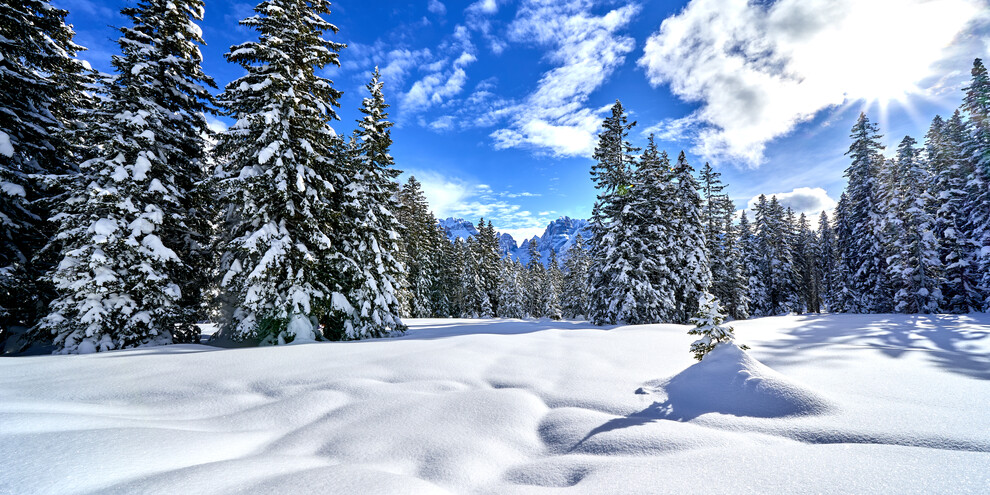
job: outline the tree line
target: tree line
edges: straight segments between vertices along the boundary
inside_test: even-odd
[[[936,116],[922,146],[907,136],[890,160],[883,157],[876,126],[862,114],[853,129],[847,187],[832,218],[822,213],[817,228],[773,198],[760,197],[753,220],[737,216],[718,173],[707,163],[697,175],[682,151],[674,161],[650,138],[642,151],[628,141],[631,124],[618,100],[603,123],[590,174],[599,192],[591,216],[591,239],[577,239],[561,265],[554,252],[544,265],[533,241],[527,266],[503,256],[493,224],[482,221],[476,238],[448,241],[433,216],[417,180],[398,185],[383,83],[376,68],[371,75],[355,129],[345,136],[332,127],[342,93],[316,70],[338,65],[344,45],[324,38],[338,29],[323,17],[330,14],[327,0],[267,0],[240,23],[257,31],[257,39],[230,47],[225,56],[245,73],[212,96],[215,83],[201,68],[203,0],[142,0],[122,11],[131,25],[121,28],[113,75],[98,74],[82,62],[64,11],[37,0],[0,4],[0,315],[5,337],[16,325],[63,353],[90,352],[185,340],[193,322],[219,321],[219,338],[265,344],[378,337],[404,332],[402,317],[508,317],[587,318],[596,324],[719,321],[721,312],[734,319],[794,312],[963,312],[987,310],[990,265],[990,81],[978,58],[962,106],[947,121]],[[208,114],[226,115],[235,123],[219,134],[208,128]]]

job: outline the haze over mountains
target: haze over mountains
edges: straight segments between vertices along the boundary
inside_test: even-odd
[[[574,219],[564,216],[550,223],[541,236],[535,236],[531,239],[524,239],[519,243],[509,234],[499,233],[498,237],[502,254],[525,264],[529,262],[530,258],[528,245],[529,241],[535,239],[541,256],[541,261],[546,265],[549,259],[551,251],[555,253],[561,263],[567,258],[566,254],[578,232],[586,240],[591,237],[590,226],[587,219]],[[458,238],[465,239],[477,235],[478,231],[472,222],[461,218],[450,217],[438,221],[451,243]]]

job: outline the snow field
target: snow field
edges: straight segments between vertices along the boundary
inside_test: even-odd
[[[681,325],[594,327],[582,322],[498,320],[411,320],[408,335],[398,339],[234,349],[179,345],[85,355],[5,358],[0,367],[0,493],[536,493],[566,491],[580,493],[986,493],[990,479],[990,316],[829,315],[764,318],[734,323],[739,341],[754,348],[746,353],[722,345],[699,364],[687,352],[693,339]]]

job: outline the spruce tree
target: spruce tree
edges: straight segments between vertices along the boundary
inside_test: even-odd
[[[748,221],[745,226],[745,241],[742,222],[746,218],[743,214],[738,228],[733,225],[734,211],[725,210],[723,220],[724,242],[726,261],[726,274],[728,278],[725,284],[728,291],[725,310],[730,317],[737,320],[747,319],[750,315],[749,304],[749,278],[747,264],[748,253],[747,248],[751,240]]]
[[[860,313],[862,309],[862,302],[858,295],[855,277],[858,259],[856,251],[856,241],[849,213],[850,203],[846,192],[842,192],[835,210],[836,255],[837,263],[833,278],[836,285],[836,293],[832,296],[833,312]]]
[[[639,151],[627,140],[630,129],[635,126],[635,122],[628,123],[622,104],[617,100],[611,111],[611,115],[603,122],[598,144],[595,150],[591,173],[596,188],[599,192],[592,211],[591,226],[592,231],[590,280],[591,296],[589,319],[596,325],[613,324],[620,319],[620,314],[628,313],[623,307],[628,300],[626,293],[616,284],[627,282],[631,267],[620,251],[620,247],[627,246],[627,227],[623,215],[633,196],[629,194],[632,181],[632,167],[635,162],[634,152]]]
[[[45,221],[52,216],[52,207],[65,199],[61,188],[41,179],[46,175],[61,175],[71,180],[83,155],[78,138],[86,136],[76,126],[89,120],[93,102],[85,90],[95,81],[91,70],[75,58],[78,52],[86,49],[73,42],[74,31],[64,21],[68,12],[38,0],[0,2],[0,347],[9,328],[15,325],[28,327],[37,322],[52,295],[50,288],[38,283],[39,277],[50,269],[51,258],[39,253],[53,235],[52,226]]]
[[[734,212],[734,205],[727,195],[723,192],[726,187],[720,179],[721,174],[714,171],[710,164],[706,162],[700,173],[700,182],[702,193],[702,218],[707,250],[712,274],[712,295],[721,301],[725,302],[731,300],[736,281],[731,273],[732,258],[728,247],[731,224],[726,224],[725,219]]]
[[[352,318],[353,333],[346,337],[353,339],[385,336],[405,330],[400,318],[401,306],[398,295],[405,282],[406,270],[402,263],[399,239],[402,228],[396,216],[398,205],[394,179],[399,173],[389,152],[392,141],[389,129],[393,124],[389,121],[379,73],[376,68],[367,87],[370,97],[364,98],[360,112],[365,115],[359,120],[351,160],[337,160],[347,181],[340,196],[343,201],[339,208],[343,213],[337,241],[343,257],[354,262],[343,265],[352,269],[338,274],[347,300],[356,310]]]
[[[203,19],[202,3],[195,0],[173,2],[146,0],[121,12],[133,22],[131,27],[122,28],[118,43],[122,52],[111,60],[118,74],[109,85],[104,112],[111,117],[100,121],[93,133],[99,152],[96,157],[80,164],[80,173],[67,184],[71,198],[58,208],[56,242],[61,248],[61,261],[49,277],[59,294],[39,329],[54,334],[57,352],[88,352],[171,342],[176,324],[187,324],[204,315],[202,301],[210,262],[205,257],[211,218],[194,190],[206,174],[206,122],[204,113],[211,97],[202,84],[213,84],[200,68],[199,29],[193,21]]]
[[[403,229],[404,234],[401,240],[403,263],[407,270],[405,288],[402,292],[406,314],[411,317],[422,318],[433,316],[435,311],[448,312],[439,308],[444,305],[436,292],[440,270],[445,267],[449,270],[454,270],[461,265],[454,259],[458,256],[453,246],[442,234],[438,234],[438,225],[430,209],[420,183],[414,176],[410,176],[399,192],[399,206],[397,217]],[[460,312],[449,308],[451,316],[459,316]],[[441,257],[449,258],[444,261]]]
[[[328,79],[318,76],[315,69],[339,64],[338,53],[345,45],[323,39],[324,32],[338,30],[321,16],[330,12],[326,0],[266,0],[254,8],[257,14],[239,23],[259,32],[259,39],[231,47],[225,58],[240,65],[247,74],[229,83],[217,100],[236,121],[219,139],[217,150],[224,163],[223,188],[227,207],[221,261],[224,318],[219,333],[234,340],[257,339],[265,345],[322,338],[316,327],[322,324],[323,334],[334,340],[356,335],[353,323],[356,310],[347,300],[336,274],[359,261],[344,258],[334,240],[339,233],[331,229],[343,219],[329,207],[336,203],[334,183],[342,183],[341,169],[335,158],[347,158],[347,143],[338,137],[328,123],[338,118],[334,109],[341,94]]]
[[[688,331],[688,335],[698,335],[702,337],[693,343],[690,349],[696,359],[700,361],[719,344],[730,342],[734,340],[733,327],[724,324],[725,316],[717,299],[705,290],[698,297],[698,309],[690,321],[695,327]],[[741,349],[749,349],[746,345]]]
[[[674,217],[677,221],[673,236],[676,251],[672,259],[676,268],[675,280],[680,284],[675,290],[675,302],[676,306],[675,321],[686,322],[697,310],[701,295],[710,289],[712,282],[701,212],[701,198],[699,194],[699,186],[693,175],[693,168],[688,164],[683,150],[679,156],[672,175],[675,184],[675,196]]]
[[[853,291],[852,296],[862,312],[873,313],[890,312],[893,308],[892,295],[887,277],[886,240],[883,235],[883,217],[878,180],[879,170],[883,163],[882,150],[876,124],[871,123],[862,112],[851,131],[852,144],[846,153],[853,161],[844,173],[847,178],[848,218],[852,231],[854,261],[850,266],[856,267],[852,275],[854,281],[849,288]]]
[[[759,238],[754,233],[745,211],[740,215],[739,234],[739,243],[742,256],[741,270],[746,282],[749,315],[754,316],[768,316],[770,307],[768,290],[763,276],[762,263],[762,247]],[[760,201],[765,208],[766,202],[766,197],[761,194]]]
[[[963,153],[963,148],[966,138],[964,124],[958,109],[947,122],[936,116],[926,137],[926,151],[928,162],[934,176],[932,195],[938,199],[938,208],[935,214],[935,237],[939,247],[944,276],[942,291],[944,302],[942,309],[951,313],[965,313],[982,308],[983,300],[979,290],[979,275],[977,271],[975,242],[967,233],[968,214],[966,210],[968,199],[966,185],[973,172]]]
[[[678,211],[676,185],[672,183],[672,173],[668,153],[659,150],[651,133],[634,175],[635,187],[635,197],[631,206],[638,251],[637,257],[647,278],[634,278],[642,287],[633,295],[640,298],[638,315],[636,321],[640,323],[674,321],[676,308],[675,291],[680,285],[676,256],[680,251],[677,247],[678,220],[676,216]]]
[[[575,238],[574,242],[568,250],[565,268],[562,296],[562,313],[565,318],[583,318],[587,314],[590,298],[590,292],[588,284],[588,274],[591,262],[589,255],[584,246],[584,240],[579,232]]]
[[[562,317],[562,312],[560,300],[560,295],[562,291],[563,281],[563,275],[557,260],[555,251],[551,249],[547,268],[545,274],[541,298],[543,306],[543,314],[547,317],[559,321]]]
[[[977,273],[981,274],[979,285],[984,297],[983,310],[990,311],[990,77],[981,59],[974,60],[969,87],[963,88],[966,92],[961,109],[967,114],[967,138],[963,147],[964,156],[971,164],[973,173],[967,184],[967,208],[968,214],[967,229],[975,245],[977,260]]]
[[[526,279],[525,290],[526,312],[531,318],[540,318],[547,316],[544,312],[545,308],[544,299],[546,271],[541,259],[541,254],[538,249],[538,245],[535,238],[529,241],[528,246],[529,261],[526,266]]]
[[[819,290],[823,306],[826,311],[832,312],[836,311],[837,302],[840,298],[839,293],[839,285],[837,280],[838,258],[836,235],[826,212],[822,211],[819,218],[818,235],[818,241],[815,254],[815,266],[820,286]]]
[[[897,236],[893,241],[889,260],[892,277],[896,279],[898,290],[895,295],[894,310],[903,313],[936,313],[940,311],[941,297],[940,283],[941,269],[937,244],[933,234],[934,222],[929,212],[930,206],[934,199],[926,189],[931,180],[925,169],[913,138],[906,136],[898,146],[896,159],[893,164],[899,170],[895,175],[900,179],[894,188],[899,199],[891,203],[891,208],[888,214],[896,225]]]
[[[507,257],[500,261],[502,275],[499,279],[499,304],[497,312],[497,316],[504,318],[525,318],[523,290],[523,270],[520,264]]]

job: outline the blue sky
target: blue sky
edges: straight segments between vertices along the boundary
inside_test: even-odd
[[[906,133],[921,140],[933,115],[950,113],[960,101],[973,59],[990,57],[990,6],[986,0],[791,0],[764,1],[712,0],[672,1],[576,0],[385,1],[341,0],[333,3],[329,20],[341,29],[329,38],[349,45],[340,55],[342,66],[325,72],[344,93],[337,132],[351,132],[371,69],[380,66],[395,127],[393,153],[399,168],[420,178],[438,217],[486,218],[518,240],[540,233],[549,221],[564,215],[586,219],[596,196],[588,174],[598,125],[618,97],[637,122],[632,141],[642,146],[647,132],[656,132],[661,146],[674,156],[683,148],[696,168],[709,160],[722,174],[739,209],[760,193],[777,194],[796,209],[811,212],[831,208],[843,189],[849,129],[862,109],[880,124],[889,153]],[[118,11],[129,2],[114,0],[52,0],[55,5],[69,10],[79,43],[91,49],[82,55],[97,69],[110,72],[109,58],[116,50],[114,27],[127,22]],[[204,68],[221,86],[242,73],[222,58],[229,46],[255,37],[255,33],[235,23],[250,14],[253,4],[229,0],[206,0]]]

